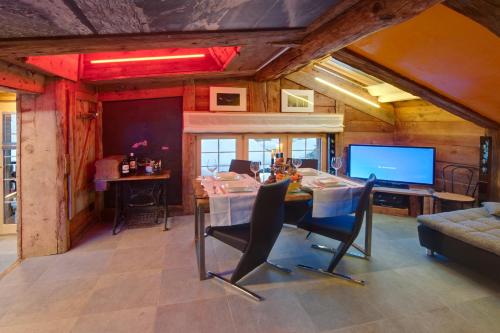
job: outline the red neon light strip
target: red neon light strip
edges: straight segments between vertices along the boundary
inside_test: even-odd
[[[161,60],[186,59],[193,58],[201,58],[205,57],[205,54],[190,54],[188,55],[183,55],[161,56],[148,57],[126,58],[111,59],[91,60],[90,63],[93,64],[116,63],[126,62],[130,62],[149,61],[154,60],[152,61]]]

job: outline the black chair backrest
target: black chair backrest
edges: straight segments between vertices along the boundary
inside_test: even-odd
[[[355,213],[355,223],[351,237],[353,242],[355,240],[359,233],[363,223],[364,217],[369,205],[370,201],[370,196],[374,185],[376,180],[376,176],[372,173],[366,182],[363,190],[360,197]]]
[[[476,169],[476,168],[467,166],[450,164],[444,167],[443,168],[441,173],[443,185],[443,191],[448,192],[467,195],[470,196],[474,196],[477,188],[477,181],[476,186],[472,186]]]
[[[250,167],[251,161],[247,160],[243,160],[233,159],[230,164],[229,170],[230,172],[234,172],[240,174],[247,174],[251,176],[254,176],[253,172],[250,169]]]
[[[317,159],[301,159],[302,163],[300,167],[301,168],[311,168],[317,170],[319,170],[319,164]],[[292,158],[287,158],[287,164],[290,163],[291,159]]]
[[[288,187],[290,181],[287,180],[272,184],[266,185],[262,185],[259,190],[253,208],[250,223],[250,239],[246,249],[237,267],[233,273],[231,279],[234,283],[261,264],[266,261],[281,231],[284,221],[284,203]]]

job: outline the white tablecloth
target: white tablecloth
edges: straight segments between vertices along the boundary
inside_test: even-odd
[[[354,212],[357,206],[364,185],[331,175],[327,173],[319,172],[317,176],[303,176],[302,185],[311,188],[313,191],[313,207],[312,216],[315,217],[320,218],[344,215],[350,214]],[[336,187],[322,187],[317,181],[322,178],[331,178],[346,186]]]
[[[355,211],[363,185],[325,173],[320,172],[317,176],[304,176],[302,184],[312,189],[313,193],[313,217],[327,217],[350,214]],[[259,185],[254,179],[247,175],[242,175],[242,179],[238,181],[245,185],[255,187],[255,191],[251,192],[237,193],[228,193],[222,190],[221,185],[225,182],[217,181],[210,177],[206,177],[202,180],[202,184],[205,188],[209,196],[210,212],[210,217],[211,225],[224,225],[239,224],[249,222],[253,206]],[[317,179],[331,177],[346,185],[341,187],[323,187],[317,183]],[[216,192],[213,191],[213,186],[216,186]]]

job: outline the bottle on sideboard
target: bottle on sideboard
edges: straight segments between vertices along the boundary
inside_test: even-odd
[[[129,174],[134,175],[138,174],[137,173],[137,158],[133,155],[135,154],[131,152],[129,155],[128,159],[129,169]]]
[[[120,164],[120,176],[122,177],[126,177],[130,175],[130,170],[129,163],[127,158],[124,158]]]

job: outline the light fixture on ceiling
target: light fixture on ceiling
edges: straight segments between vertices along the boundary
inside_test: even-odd
[[[371,101],[352,92],[339,86],[327,81],[322,79],[318,77],[315,77],[315,80],[332,88],[338,91],[354,98],[362,102],[372,106],[376,108],[380,108],[380,105]]]
[[[185,55],[181,55],[159,56],[146,57],[124,58],[109,59],[91,60],[90,63],[92,64],[116,63],[129,62],[152,61],[163,60],[187,59],[194,58],[201,58],[205,57],[205,54],[189,54]]]

